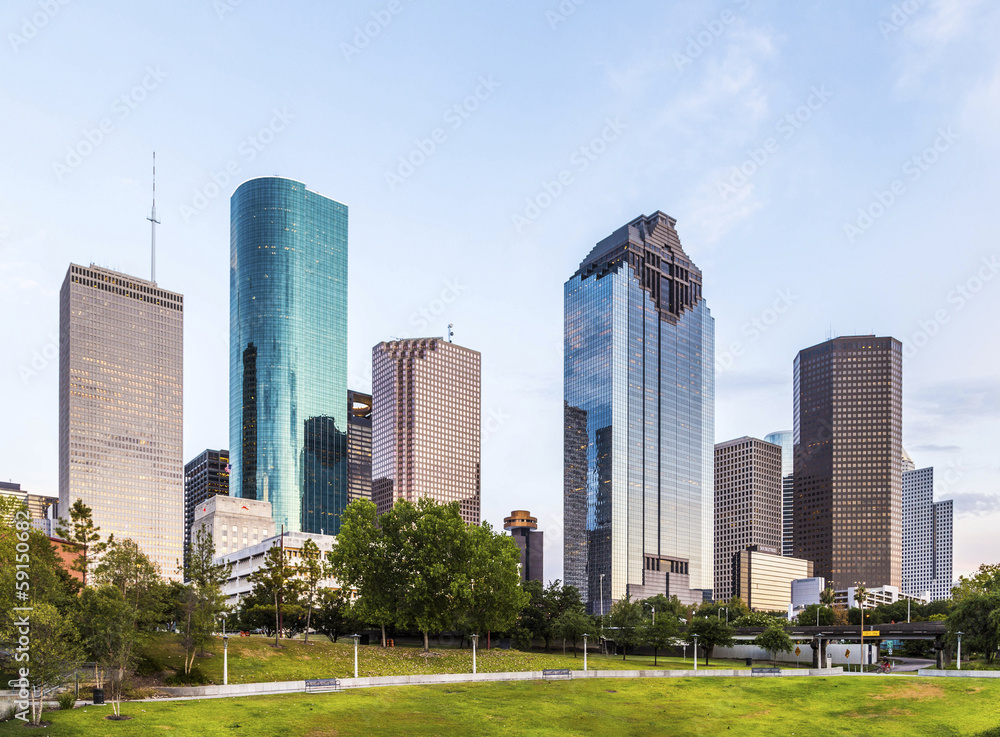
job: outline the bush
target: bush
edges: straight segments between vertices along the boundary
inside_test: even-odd
[[[1000,737],[1000,726],[978,733],[975,737]]]
[[[209,680],[205,674],[197,667],[193,667],[188,675],[179,671],[166,679],[166,685],[171,686],[195,686],[208,684]]]
[[[7,709],[0,721],[10,721],[14,719],[16,714],[16,708],[14,704],[11,704]]]
[[[139,661],[135,670],[136,675],[143,677],[148,677],[156,675],[166,670],[164,664],[154,657],[145,654]]]
[[[61,693],[57,696],[57,701],[59,710],[69,710],[75,707],[76,696],[74,691],[68,690]]]

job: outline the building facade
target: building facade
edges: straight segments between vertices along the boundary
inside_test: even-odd
[[[771,551],[757,549],[755,545],[734,554],[732,559],[733,575],[733,595],[740,597],[751,611],[776,612],[786,612],[792,604],[792,582],[798,579],[813,577],[813,562],[780,555],[776,548]]]
[[[189,561],[189,548],[192,541],[191,532],[196,509],[208,499],[218,495],[228,496],[229,492],[229,451],[207,449],[185,465],[184,518],[184,560],[186,568]]]
[[[757,546],[761,549],[782,553],[782,447],[753,437],[743,437],[715,445],[715,472],[714,483],[715,505],[715,564],[713,597],[718,601],[726,601],[735,595],[733,556],[751,546]]]
[[[567,584],[584,577],[587,585],[580,587],[592,613],[609,612],[612,603],[630,593],[660,588],[665,573],[688,576],[690,590],[711,590],[713,580],[714,323],[702,293],[702,275],[682,249],[673,218],[659,212],[633,220],[596,245],[564,288],[564,398],[565,402],[564,493],[564,550]]]
[[[440,503],[458,502],[462,518],[469,524],[480,524],[481,467],[481,357],[479,352],[438,338],[415,338],[381,343],[373,348],[372,496],[379,514],[386,513],[399,499],[416,503],[419,498],[428,497]]]
[[[92,265],[88,268],[71,263],[60,292],[59,455],[59,513],[68,519],[69,508],[79,498],[92,509],[93,520],[104,540],[111,536],[133,539],[168,579],[179,579],[178,566],[183,557],[184,512],[183,411],[183,296],[162,289],[155,283]]]
[[[794,447],[793,433],[789,431],[780,431],[766,435],[764,440],[782,447],[781,465],[782,483],[782,531],[781,554],[790,557],[794,555],[793,536],[794,502],[794,482],[793,469]]]
[[[504,521],[504,529],[510,533],[519,547],[521,555],[520,564],[521,581],[535,580],[543,583],[544,547],[544,532],[537,530],[537,518],[533,517],[525,510],[514,510]]]
[[[902,475],[902,593],[911,596],[928,596],[933,600],[950,598],[952,585],[952,500],[934,502],[934,476],[933,467],[904,471]]]
[[[230,411],[231,495],[271,503],[275,526],[284,525],[287,530],[337,534],[341,514],[348,501],[346,376],[347,372],[347,207],[287,178],[267,177],[246,181],[231,198],[230,341]]]
[[[212,534],[216,558],[251,547],[280,532],[280,528],[274,528],[271,503],[220,495],[205,500],[196,507],[191,530],[191,539],[195,540],[201,528]]]
[[[892,337],[844,336],[801,350],[794,361],[794,555],[814,562],[816,575],[824,577],[835,590],[861,584],[872,587],[901,585],[902,549],[901,343]]]
[[[348,391],[348,436],[347,440],[348,474],[348,503],[361,499],[371,500],[372,496],[372,396],[357,391]]]

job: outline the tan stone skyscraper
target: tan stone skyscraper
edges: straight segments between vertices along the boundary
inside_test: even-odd
[[[132,538],[168,578],[177,578],[178,561],[182,560],[184,478],[182,448],[183,386],[183,295],[160,289],[155,283],[95,266],[83,267],[71,263],[60,292],[59,459],[60,514],[68,520],[68,510],[78,497],[89,506],[103,537]]]
[[[372,497],[380,514],[389,510],[396,501],[404,499],[415,503],[421,497],[429,497],[441,503],[459,502],[463,519],[470,524],[480,524],[481,405],[480,396],[481,359],[479,352],[449,342],[441,338],[420,338],[379,343],[373,350]]]

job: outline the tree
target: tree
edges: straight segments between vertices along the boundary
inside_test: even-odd
[[[467,554],[470,589],[467,608],[462,618],[476,634],[507,631],[515,622],[521,611],[528,603],[530,597],[522,590],[519,569],[520,551],[512,537],[494,532],[489,523],[467,527],[469,549]]]
[[[287,598],[294,598],[295,588],[294,571],[286,564],[283,545],[274,545],[266,551],[264,565],[249,575],[249,580],[253,587],[253,593],[257,594],[260,598],[273,600],[275,621],[275,647],[280,647],[279,639],[282,633],[283,624],[282,619],[282,608]]]
[[[827,586],[820,594],[820,599],[822,604],[827,607],[833,607],[836,597],[835,590],[831,587]]]
[[[304,634],[305,644],[308,644],[308,640],[313,608],[315,607],[319,594],[319,584],[325,577],[327,572],[319,548],[309,537],[303,545],[301,552],[301,562],[298,568],[298,572],[302,583],[301,588],[302,601],[307,611]]]
[[[560,614],[553,624],[553,630],[557,636],[564,640],[569,640],[572,644],[574,657],[578,656],[576,650],[578,640],[584,635],[593,630],[593,622],[580,607],[579,609],[569,609]]]
[[[527,603],[520,613],[514,631],[514,638],[519,648],[529,649],[533,640],[542,638],[546,643],[546,648],[551,635],[549,622],[546,613],[545,591],[540,581],[534,580],[528,580],[521,583],[522,590],[527,597]]]
[[[167,613],[168,586],[161,579],[156,565],[134,541],[128,538],[117,540],[112,536],[105,545],[104,553],[100,561],[94,568],[93,582],[97,587],[110,586],[119,590],[129,611],[130,619],[138,630],[150,631],[165,620]]]
[[[69,509],[70,519],[70,526],[66,526],[64,517],[60,519],[56,527],[56,536],[83,546],[83,558],[75,558],[70,568],[83,574],[83,585],[87,586],[87,575],[91,554],[99,555],[107,545],[100,542],[100,528],[95,525],[92,518],[92,510],[79,497]]]
[[[688,614],[687,609],[680,601],[676,595],[669,596],[669,598],[662,594],[658,594],[648,598],[644,601],[656,610],[657,620],[661,614],[670,614],[677,620],[686,619]]]
[[[184,673],[189,675],[198,648],[203,649],[215,628],[217,617],[225,608],[225,598],[221,590],[231,573],[231,564],[215,565],[215,547],[212,533],[204,527],[197,530],[195,540],[189,544],[187,560],[183,569],[184,578],[187,582],[181,593],[182,642],[185,648]]]
[[[30,616],[30,640],[26,669],[31,689],[31,724],[40,725],[45,693],[54,690],[66,682],[75,665],[82,657],[77,641],[78,636],[70,621],[52,605],[44,602],[34,603]]]
[[[120,716],[120,705],[125,683],[135,663],[140,637],[136,611],[120,589],[109,583],[96,587],[85,588],[81,597],[79,625],[84,641],[97,666],[98,686],[105,687],[102,672],[107,678],[108,696],[116,716]]]
[[[738,627],[767,627],[773,624],[777,619],[770,614],[763,612],[751,612],[740,617],[732,622],[733,626]]]
[[[641,602],[632,602],[630,597],[627,593],[625,597],[615,602],[610,612],[610,625],[613,631],[613,638],[616,643],[621,643],[623,647],[623,660],[625,659],[626,651],[629,646],[634,647],[640,643],[640,633],[643,623],[643,607]]]
[[[1000,593],[967,593],[963,594],[948,619],[949,638],[953,644],[957,638],[955,633],[959,631],[963,632],[963,643],[969,652],[980,652],[985,658],[987,663],[992,663],[1000,644]]]
[[[799,625],[808,626],[831,626],[837,624],[836,616],[832,608],[815,604],[811,604],[804,608],[797,616],[797,621]]]
[[[964,599],[980,595],[994,593],[1000,593],[1000,564],[982,564],[973,576],[960,576],[957,584],[952,590],[952,597],[956,602],[960,602]]]
[[[657,663],[658,650],[671,644],[677,636],[679,629],[679,621],[676,615],[670,610],[662,612],[657,607],[655,619],[651,619],[642,629],[641,638],[646,644],[654,647],[654,667]]]
[[[317,630],[327,635],[330,640],[337,642],[339,636],[357,628],[356,614],[347,593],[342,590],[325,589],[320,592],[318,607],[315,618],[315,626]]]
[[[753,644],[772,653],[772,663],[776,665],[776,656],[778,652],[791,652],[794,646],[792,641],[782,623],[775,621],[753,640]]]
[[[689,642],[694,642],[693,636],[698,634],[698,644],[704,648],[705,656],[705,664],[708,665],[710,652],[716,646],[731,646],[733,642],[733,629],[730,625],[716,617],[696,617],[691,620],[686,633]]]

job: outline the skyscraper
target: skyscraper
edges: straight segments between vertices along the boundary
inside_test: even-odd
[[[794,489],[793,464],[794,450],[793,432],[789,431],[781,431],[767,434],[763,440],[781,446],[782,450],[781,464],[782,484],[782,531],[781,554],[787,557],[793,556],[793,511]]]
[[[372,496],[372,399],[371,395],[348,390],[348,503],[361,498],[371,500]]]
[[[373,349],[372,495],[379,514],[385,513],[398,501],[403,499],[415,503],[423,496],[441,503],[459,502],[462,518],[469,524],[480,524],[481,405],[480,394],[481,361],[480,352],[437,338],[418,338],[379,343]]]
[[[208,499],[218,495],[229,495],[229,451],[207,449],[187,463],[184,468],[184,561],[186,566],[189,560],[189,547],[192,541],[191,532],[196,508]]]
[[[862,583],[870,588],[901,583],[902,511],[901,470],[901,343],[892,337],[844,336],[801,350],[794,361],[794,555],[815,562],[815,575],[823,577],[838,591]]]
[[[715,445],[715,537],[715,568],[713,596],[718,601],[727,600],[735,595],[734,556],[750,548],[774,555],[781,555],[782,525],[782,481],[781,474],[782,448],[775,444],[750,437],[743,437]]]
[[[59,511],[67,520],[70,506],[79,498],[92,509],[94,523],[101,528],[101,536],[133,539],[168,578],[179,578],[178,567],[182,558],[184,486],[182,448],[183,385],[183,296],[160,288],[156,283],[95,266],[83,267],[71,263],[60,291],[59,458]]]
[[[933,502],[934,477],[933,467],[903,471],[902,479],[902,593],[912,596],[923,596],[929,593],[933,600],[950,598],[952,585],[952,500]],[[909,457],[904,456],[904,466]]]
[[[537,518],[531,516],[527,510],[514,510],[504,521],[504,529],[509,532],[514,539],[520,550],[520,573],[522,581],[535,580],[543,583],[544,551],[544,532],[537,530]]]
[[[584,558],[586,585],[581,587],[592,613],[609,612],[612,602],[626,596],[652,595],[666,586],[683,599],[701,598],[701,591],[712,589],[713,578],[714,322],[702,294],[702,274],[682,250],[673,218],[660,212],[638,217],[598,243],[565,285],[564,370],[565,427],[564,500],[564,549],[567,583],[574,583]],[[585,426],[585,444],[576,440]],[[585,457],[585,475],[578,467]]]
[[[348,495],[346,449],[348,423],[346,375],[347,305],[347,207],[290,179],[268,177],[249,180],[238,188],[231,199],[230,342],[230,412],[231,494],[244,498],[271,502],[275,528],[336,535]]]

